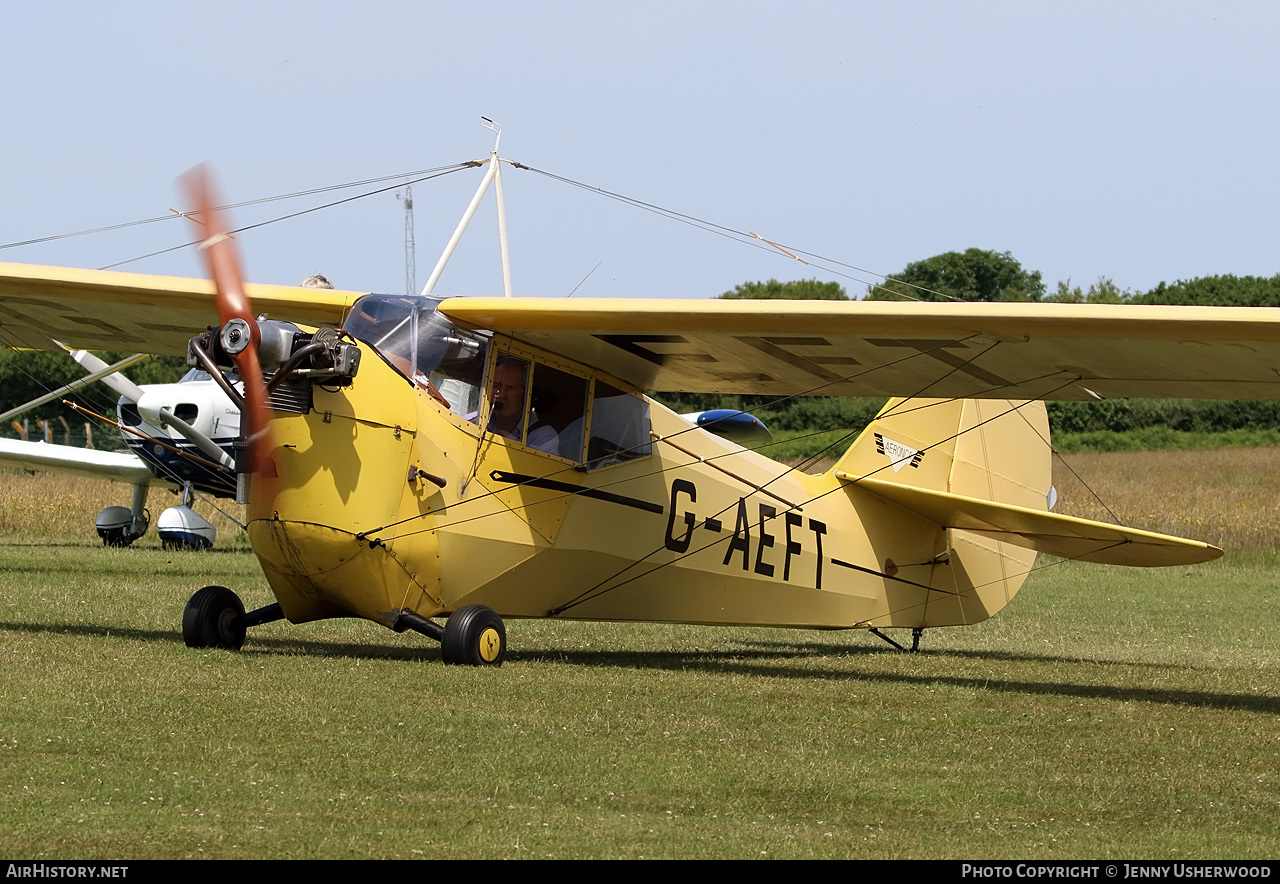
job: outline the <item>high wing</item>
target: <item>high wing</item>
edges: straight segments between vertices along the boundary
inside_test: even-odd
[[[137,485],[154,485],[176,488],[178,484],[157,478],[139,457],[129,452],[111,452],[54,444],[0,438],[0,464],[20,467],[30,470],[68,472],[98,478],[104,478]]]
[[[449,298],[439,308],[455,321],[505,335],[598,369],[644,390],[785,395],[876,395],[1032,399],[1086,399],[1129,396],[1240,399],[1280,399],[1280,312],[1270,308],[1227,308],[1121,305],[633,299]],[[0,263],[0,345],[48,348],[51,337],[73,347],[183,354],[189,338],[217,321],[209,280]],[[310,325],[339,325],[361,292],[250,284],[246,289],[256,308],[274,318]]]
[[[1132,396],[1234,399],[1280,399],[1280,311],[1273,309],[1019,303],[962,303],[628,299],[454,298],[442,302],[441,311],[460,323],[491,330],[597,368],[647,391],[865,396],[884,395],[1018,399],[1088,399]]]
[[[74,348],[185,355],[189,339],[219,321],[210,280],[20,264],[0,263],[0,346],[49,349],[51,338]],[[245,287],[256,309],[278,319],[311,326],[340,325],[348,309],[363,293],[346,291],[252,284]]]

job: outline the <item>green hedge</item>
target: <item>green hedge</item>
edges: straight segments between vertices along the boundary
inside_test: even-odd
[[[1124,448],[1140,447],[1139,438],[1157,442],[1162,432],[1202,434],[1243,433],[1237,439],[1253,438],[1266,445],[1267,434],[1280,432],[1280,401],[1229,401],[1178,399],[1116,399],[1097,402],[1060,401],[1047,403],[1051,430],[1057,435],[1132,434],[1127,441],[1115,443]],[[681,413],[712,408],[741,408],[759,417],[775,434],[860,429],[870,422],[884,403],[885,399],[804,397],[779,402],[768,397],[667,395],[658,398]],[[1088,447],[1107,447],[1101,439],[1095,439]]]

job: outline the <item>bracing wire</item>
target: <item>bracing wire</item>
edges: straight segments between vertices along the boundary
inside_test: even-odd
[[[228,210],[325,193],[392,180],[402,182],[394,186],[403,186],[403,179],[426,176],[418,180],[426,180],[440,173],[468,167],[470,162],[373,178],[254,199],[220,206],[219,210]],[[175,220],[184,216],[180,213],[172,212],[164,215],[81,230],[0,244],[0,250],[40,244]]]
[[[243,226],[230,231],[232,235],[259,228],[365,198],[397,189],[404,186],[419,183],[470,167],[468,163],[448,167],[444,170],[407,181],[398,181],[394,184],[323,204]],[[202,240],[197,239],[161,249],[99,267],[98,270],[106,270],[187,248],[198,246]]]
[[[553,180],[590,192],[751,247],[776,254],[794,252],[814,259],[803,263],[872,288],[882,288],[882,283],[834,269],[833,265],[912,289],[943,300],[958,301],[963,299],[878,272],[826,257],[791,246],[766,240],[753,233],[733,228],[588,184],[544,170],[518,163],[511,163],[514,167],[541,175]],[[895,291],[894,294],[912,300],[932,300],[932,298],[917,298],[903,291]]]

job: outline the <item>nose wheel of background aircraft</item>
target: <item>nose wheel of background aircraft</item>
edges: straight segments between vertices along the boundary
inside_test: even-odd
[[[447,618],[441,648],[443,661],[447,664],[483,666],[500,666],[505,656],[506,646],[505,628],[501,617],[490,608],[480,605],[467,605],[460,608]]]

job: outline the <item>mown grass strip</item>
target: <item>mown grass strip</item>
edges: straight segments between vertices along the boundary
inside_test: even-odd
[[[212,581],[233,586],[253,605],[270,600],[253,556],[235,548],[195,555],[150,549],[104,550],[85,539],[100,500],[69,482],[48,514],[36,494],[20,523],[30,539],[55,520],[62,539],[12,541],[0,548],[0,797],[0,840],[13,856],[48,858],[251,857],[960,857],[1267,858],[1280,828],[1280,646],[1275,554],[1262,539],[1277,453],[1258,452],[1255,460],[1186,452],[1187,461],[1100,454],[1084,467],[1096,486],[1131,477],[1136,512],[1196,513],[1202,482],[1222,499],[1223,536],[1242,539],[1225,560],[1205,566],[1147,571],[1046,562],[1004,614],[977,627],[926,632],[921,654],[900,654],[867,634],[537,621],[510,622],[512,656],[497,672],[442,666],[430,642],[357,621],[256,628],[241,653],[188,650],[178,634],[182,607],[192,590]],[[71,514],[73,499],[90,512],[88,523]]]

